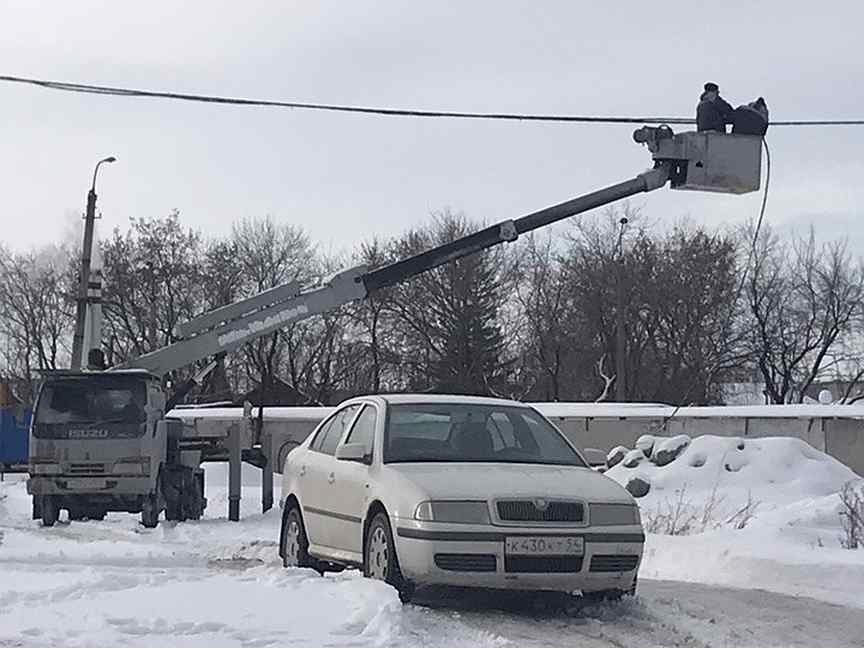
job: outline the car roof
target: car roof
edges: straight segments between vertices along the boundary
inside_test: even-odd
[[[530,408],[530,405],[517,401],[488,397],[442,394],[427,394],[402,393],[398,394],[375,394],[353,398],[346,402],[367,399],[378,399],[390,405],[405,404],[445,404],[468,405],[506,406],[515,407]]]

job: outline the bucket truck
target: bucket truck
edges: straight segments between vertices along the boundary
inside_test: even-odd
[[[34,517],[41,517],[44,526],[54,525],[62,508],[74,518],[102,518],[108,510],[140,513],[143,526],[155,527],[163,510],[167,520],[197,519],[206,507],[200,462],[218,456],[211,446],[184,435],[183,421],[165,416],[177,401],[216,364],[213,360],[173,397],[164,392],[162,379],[168,373],[229,352],[298,320],[326,313],[449,262],[505,242],[514,242],[520,235],[598,207],[670,184],[673,189],[741,194],[759,190],[762,138],[696,131],[674,134],[669,127],[642,127],[634,133],[635,141],[648,146],[654,167],[630,179],[516,219],[504,221],[422,253],[374,270],[362,266],[344,270],[311,290],[292,282],[204,314],[178,327],[178,341],[107,370],[52,373],[41,384],[31,425],[29,492],[34,499]]]

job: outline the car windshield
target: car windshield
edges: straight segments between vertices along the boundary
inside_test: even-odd
[[[36,424],[81,423],[99,424],[114,423],[140,423],[145,421],[146,390],[143,380],[125,377],[112,377],[111,380],[90,378],[71,378],[50,382],[43,387],[37,406],[36,417]]]
[[[482,462],[568,465],[584,467],[585,463],[557,429],[532,409],[522,407],[457,404],[400,404],[389,407],[386,429],[384,461],[388,463],[403,462]]]

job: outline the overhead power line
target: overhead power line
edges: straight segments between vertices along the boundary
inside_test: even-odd
[[[148,98],[230,105],[268,107],[406,117],[549,122],[576,123],[632,124],[694,124],[696,119],[681,117],[664,117],[602,116],[484,112],[445,111],[389,108],[242,98],[147,90],[47,80],[5,75],[0,75],[0,81],[11,83],[28,84],[59,91],[114,96]],[[864,125],[864,119],[825,119],[821,120],[790,120],[772,121],[771,126],[855,126]]]

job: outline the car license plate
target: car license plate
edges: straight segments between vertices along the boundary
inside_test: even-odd
[[[505,538],[505,553],[512,555],[571,555],[580,556],[584,554],[584,538],[575,536],[510,536]]]
[[[102,478],[72,478],[67,480],[67,488],[71,490],[101,490],[106,488],[106,480]]]

